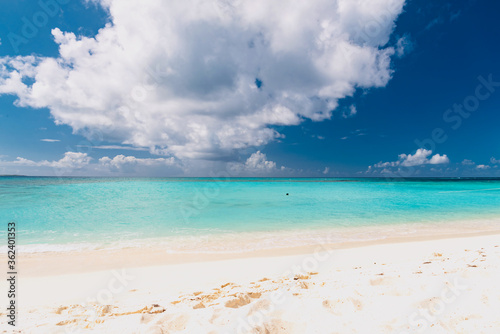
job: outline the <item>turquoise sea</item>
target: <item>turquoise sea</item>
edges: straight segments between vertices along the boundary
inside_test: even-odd
[[[129,247],[161,247],[168,251],[205,250],[228,250],[224,246],[233,244],[233,251],[243,247],[241,240],[253,240],[253,248],[288,246],[311,243],[314,238],[325,233],[338,237],[335,241],[344,241],[348,236],[354,239],[373,239],[386,237],[399,228],[406,233],[413,233],[423,228],[439,225],[451,228],[464,224],[473,230],[500,227],[500,179],[419,179],[401,180],[354,178],[337,179],[327,178],[295,179],[277,178],[63,178],[25,177],[0,177],[0,216],[5,228],[0,231],[0,237],[5,239],[7,222],[13,221],[17,224],[19,248],[27,252],[61,251]],[[362,227],[371,227],[370,234],[346,233],[346,231],[363,231]]]

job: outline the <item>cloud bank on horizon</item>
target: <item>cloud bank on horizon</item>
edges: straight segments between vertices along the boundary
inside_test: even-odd
[[[433,155],[431,150],[420,148],[413,154],[400,154],[397,161],[389,162],[380,162],[372,166],[378,168],[396,167],[400,166],[405,167],[413,167],[417,166],[428,165],[448,164],[450,161],[446,154],[442,155],[437,154]]]
[[[105,156],[97,160],[82,152],[66,152],[61,159],[52,161],[45,160],[39,161],[35,161],[20,157],[18,157],[13,161],[3,161],[0,155],[0,166],[17,168],[28,167],[32,167],[43,172],[50,168],[56,176],[81,175],[139,175],[143,172],[145,167],[150,171],[155,169],[160,172],[165,168],[176,169],[184,169],[174,157],[164,158],[137,158],[133,156],[118,155],[112,158]],[[268,160],[266,154],[257,151],[249,156],[247,160],[243,163],[239,162],[232,162],[227,165],[224,176],[258,175],[264,176],[273,175],[278,175],[282,172],[292,172],[294,171],[283,166],[278,167],[276,162]]]
[[[340,99],[350,96],[357,90],[386,86],[392,75],[391,58],[402,56],[404,40],[388,45],[397,18],[403,10],[404,0],[313,0],[309,1],[223,0],[150,1],[116,0],[91,0],[107,10],[110,22],[93,38],[55,29],[51,32],[59,48],[59,57],[25,56],[0,58],[0,94],[16,95],[19,107],[48,108],[56,123],[70,125],[74,131],[90,138],[97,135],[107,141],[142,148],[146,147],[153,153],[181,160],[199,159],[228,161],[240,150],[264,145],[283,136],[273,127],[297,125],[307,119],[318,121],[330,119]],[[258,152],[238,169],[274,170],[278,168]],[[172,161],[136,160],[122,156],[108,159],[102,163],[117,168],[126,164],[152,164]],[[69,160],[77,158],[87,163],[86,157],[64,156]],[[353,105],[348,116],[354,116],[356,109]]]

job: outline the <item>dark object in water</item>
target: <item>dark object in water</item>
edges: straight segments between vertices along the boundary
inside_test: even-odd
[[[290,193],[286,193],[287,197],[289,194]]]

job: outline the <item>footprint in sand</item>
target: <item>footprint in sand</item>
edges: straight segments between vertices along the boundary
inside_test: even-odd
[[[54,312],[57,314],[63,314],[61,313],[69,308],[66,306],[61,306]]]
[[[236,298],[229,300],[225,303],[225,306],[231,308],[238,308],[242,306],[244,306],[252,302],[252,299],[257,299],[261,297],[262,293],[258,292],[249,292],[247,293],[243,293],[233,294]]]
[[[299,286],[303,289],[309,289],[311,286],[311,284],[307,282],[303,281],[300,281]]]
[[[225,307],[232,308],[240,308],[238,307],[244,306],[250,303],[251,302],[251,298],[248,296],[243,294],[238,297],[230,300],[225,303]]]
[[[310,276],[308,275],[304,275],[298,274],[300,275],[296,275],[294,278],[294,280],[301,280],[310,279]]]
[[[217,292],[218,293],[215,293],[203,295],[200,296],[201,301],[200,303],[207,305],[210,303],[214,302],[219,298],[221,297],[221,293]]]
[[[111,312],[114,307],[115,309],[115,306],[109,305],[103,305],[105,306],[97,307],[96,311],[98,315],[99,316],[103,316]]]
[[[55,325],[59,326],[62,326],[70,324],[75,323],[79,320],[76,319],[72,319],[68,320],[65,320],[60,322]]]
[[[193,309],[200,309],[205,308],[205,305],[201,302],[199,303],[194,306],[193,305]]]
[[[259,292],[250,292],[248,293],[249,297],[250,297],[254,299],[260,298],[262,294]]]

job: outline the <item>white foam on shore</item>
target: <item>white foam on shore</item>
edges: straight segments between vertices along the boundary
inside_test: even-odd
[[[500,230],[500,218],[490,219],[472,220],[452,222],[399,224],[351,227],[340,227],[304,230],[305,229],[251,232],[236,232],[210,233],[195,235],[180,235],[165,237],[122,240],[113,242],[97,243],[76,243],[54,244],[45,243],[41,244],[17,245],[18,252],[30,254],[54,252],[80,252],[94,250],[117,250],[127,248],[145,248],[160,250],[170,254],[181,253],[240,253],[256,251],[326,244],[382,240],[388,238],[406,237],[410,236],[419,237],[467,233],[495,231]],[[7,252],[6,246],[1,246],[0,251]]]
[[[36,253],[59,252],[75,252],[80,251],[95,250],[99,248],[98,244],[85,243],[63,244],[48,244],[19,245],[15,246],[19,253],[24,253],[31,254]],[[0,247],[0,252],[7,253],[7,246]]]

